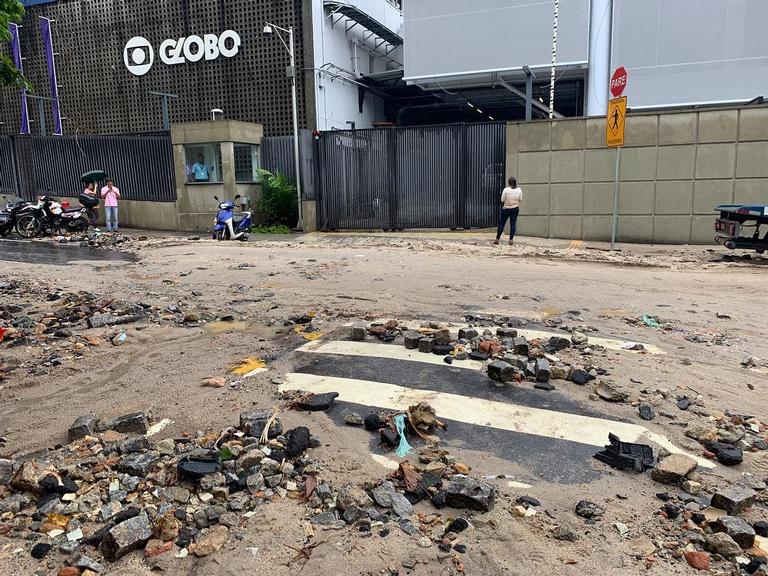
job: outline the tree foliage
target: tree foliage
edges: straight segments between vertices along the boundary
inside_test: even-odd
[[[19,23],[24,13],[24,6],[17,0],[0,0],[0,41],[4,42],[10,40],[10,36],[9,23]],[[0,55],[0,86],[15,86],[19,88],[28,88],[30,87],[27,81],[18,69],[14,65],[10,56]]]
[[[261,168],[258,172],[258,181],[261,186],[261,198],[257,206],[259,210],[265,218],[268,225],[278,225],[289,226],[295,224],[298,217],[298,207],[296,188],[294,184],[284,175],[280,173],[274,173]]]

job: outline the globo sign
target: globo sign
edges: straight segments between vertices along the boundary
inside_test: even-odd
[[[220,56],[231,58],[237,54],[241,43],[241,39],[238,33],[232,30],[227,30],[219,34],[192,35],[175,39],[164,40],[159,47],[159,53],[161,61],[168,65],[182,64],[186,62],[197,62],[201,60],[211,61],[216,59]],[[147,73],[152,67],[154,60],[154,51],[150,42],[145,37],[137,36],[130,39],[125,45],[123,57],[126,68],[134,75],[141,76]]]

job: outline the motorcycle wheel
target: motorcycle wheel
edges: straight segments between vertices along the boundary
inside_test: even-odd
[[[16,232],[21,236],[27,238],[32,238],[40,234],[42,227],[40,222],[34,215],[28,214],[23,214],[17,220],[15,226]]]
[[[89,222],[84,218],[77,218],[67,223],[65,228],[67,232],[72,233],[84,233],[88,230]]]
[[[226,240],[228,235],[228,234],[227,230],[220,230],[216,231],[216,240],[219,241]]]

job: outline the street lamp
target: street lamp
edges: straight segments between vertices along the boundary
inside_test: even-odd
[[[292,89],[293,122],[294,138],[294,149],[297,193],[298,207],[298,218],[297,229],[303,230],[303,225],[301,197],[301,181],[300,168],[299,145],[298,120],[295,54],[293,27],[285,28],[266,22],[262,32],[265,37],[271,38],[275,33],[281,41],[288,52],[290,57],[289,75],[291,79]],[[289,39],[287,44],[280,32],[288,33]]]

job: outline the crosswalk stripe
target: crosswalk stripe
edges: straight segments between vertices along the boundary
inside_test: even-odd
[[[652,442],[672,453],[684,454],[693,457],[702,468],[714,468],[714,464],[705,458],[690,454],[676,447],[665,437],[636,424],[553,411],[429,390],[419,390],[380,382],[323,376],[300,373],[288,373],[285,377],[285,382],[279,386],[279,391],[300,390],[314,393],[337,392],[341,401],[391,410],[404,410],[409,406],[422,401],[429,402],[441,419],[451,420],[481,426],[601,447],[607,443],[609,433],[613,433],[626,442]]]
[[[297,350],[301,352],[311,353],[334,354],[352,356],[386,358],[384,359],[414,361],[431,364],[446,366],[442,356],[410,350],[400,345],[391,345],[379,343],[342,340],[326,341],[318,340],[304,344]],[[485,366],[483,362],[471,360],[456,360],[452,366],[466,369],[479,370]]]
[[[642,344],[644,351],[650,354],[657,355],[664,355],[667,353],[657,346],[643,342],[629,341],[618,339],[593,336],[588,336],[589,343],[593,345],[598,345],[610,350],[637,352],[625,349],[625,345],[636,343]],[[565,337],[570,338],[570,334],[559,332],[522,328],[516,328],[518,335],[524,337],[529,340],[538,339],[547,340],[553,336]],[[422,323],[417,321],[409,321],[407,322],[401,322],[401,327],[416,330],[420,327]],[[457,330],[460,328],[468,328],[468,324],[444,324],[452,330]],[[380,319],[373,322],[376,323],[385,323],[388,319]],[[484,327],[475,327],[478,332],[482,333]],[[347,326],[352,326],[350,322]]]

